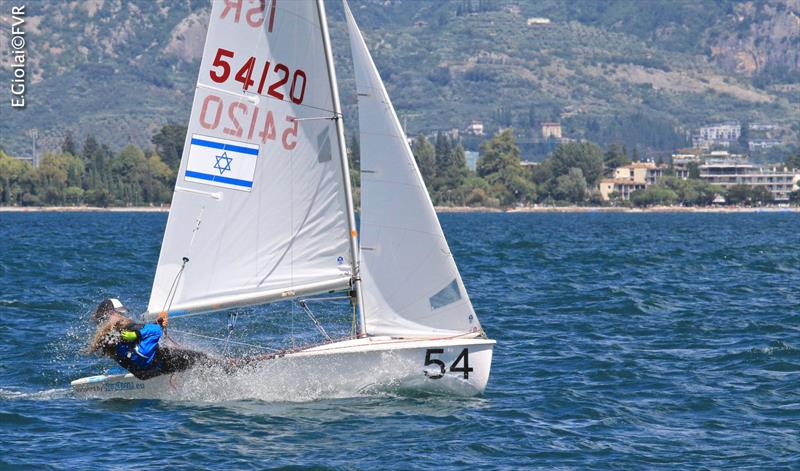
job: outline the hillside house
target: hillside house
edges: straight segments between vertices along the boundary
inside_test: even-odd
[[[547,139],[552,138],[559,140],[562,138],[562,129],[560,123],[556,122],[545,122],[541,124],[541,134],[543,139]]]
[[[484,124],[480,121],[472,121],[470,125],[466,127],[465,133],[478,136],[483,136],[485,131],[484,130]]]
[[[729,147],[731,143],[737,141],[741,135],[741,125],[737,120],[700,127],[696,135],[692,137],[692,146],[704,149],[708,149],[713,146]]]

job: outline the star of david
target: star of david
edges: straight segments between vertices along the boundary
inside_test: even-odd
[[[221,175],[226,171],[230,171],[231,169],[230,165],[233,159],[227,156],[227,152],[223,152],[223,155],[215,156],[216,162],[213,168],[218,169]]]

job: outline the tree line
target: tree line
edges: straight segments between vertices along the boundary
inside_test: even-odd
[[[689,168],[689,179],[679,179],[670,168],[666,170],[659,183],[633,193],[627,202],[613,194],[611,203],[602,200],[598,190],[599,179],[611,176],[616,168],[637,160],[636,149],[630,156],[624,144],[611,144],[605,151],[592,142],[569,142],[559,144],[544,161],[535,165],[524,165],[513,133],[509,128],[480,144],[480,154],[474,171],[468,168],[464,149],[459,141],[439,132],[432,140],[420,134],[413,140],[412,151],[434,204],[441,206],[507,207],[522,204],[567,205],[598,205],[609,204],[642,206],[661,205],[709,206],[719,194],[728,204],[759,205],[772,203],[772,194],[763,187],[736,186],[724,189],[701,180],[697,167]],[[0,152],[0,204],[28,206],[45,205],[137,206],[169,203],[183,148],[186,126],[170,124],[163,127],[152,138],[152,148],[144,149],[132,144],[116,153],[90,135],[79,148],[72,135],[68,133],[59,152],[44,154],[38,168]],[[354,194],[358,206],[360,153],[357,136],[351,136],[349,146]],[[788,157],[786,164],[789,168],[800,168],[800,155]],[[794,202],[800,201],[799,189],[791,196]]]
[[[599,202],[599,195],[592,190],[603,175],[607,165],[623,164],[629,161],[625,155],[618,155],[617,146],[605,155],[597,145],[587,142],[573,142],[561,144],[541,163],[532,167],[524,166],[512,131],[508,129],[498,133],[492,138],[482,143],[475,171],[469,170],[464,159],[464,151],[458,143],[441,134],[436,135],[435,145],[423,136],[418,136],[414,142],[412,150],[435,205],[483,206],[496,207],[530,203],[570,203]]]
[[[631,155],[624,144],[611,144],[605,151],[591,141],[560,143],[543,162],[532,166],[522,165],[520,152],[511,130],[504,130],[482,144],[475,172],[466,168],[462,150],[458,143],[439,133],[435,146],[423,136],[417,137],[412,148],[418,165],[435,204],[497,207],[533,203],[549,205],[605,205],[609,204],[644,206],[661,205],[708,206],[719,196],[724,197],[727,204],[746,205],[762,205],[774,202],[773,195],[766,188],[737,185],[726,189],[701,180],[697,165],[690,165],[688,179],[678,178],[671,167],[667,168],[658,184],[633,192],[629,201],[623,201],[614,193],[610,202],[603,201],[598,189],[599,179],[612,176],[615,169],[639,159],[635,148]],[[800,169],[800,156],[790,156],[784,164],[789,168]],[[791,194],[792,201],[800,203],[800,189]]]
[[[0,205],[36,206],[41,205],[62,206],[66,205],[113,206],[136,206],[168,203],[171,199],[174,180],[182,149],[185,127],[169,124],[153,137],[154,148],[144,150],[132,143],[115,154],[107,145],[99,143],[94,137],[88,136],[79,148],[72,134],[68,133],[59,152],[44,153],[37,168],[27,162],[12,158],[0,150]],[[174,140],[174,135],[180,134],[180,148],[171,147]]]

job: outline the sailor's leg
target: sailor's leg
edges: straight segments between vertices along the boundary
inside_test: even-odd
[[[209,366],[219,363],[204,353],[198,351],[169,347],[159,347],[158,357],[157,361],[159,365],[158,369],[161,374],[172,373],[188,369],[196,365]]]
[[[130,368],[129,371],[137,378],[141,380],[145,380],[150,379],[165,373],[165,372],[157,368],[151,368],[142,370],[137,368]]]
[[[115,356],[115,361],[121,366],[127,370],[131,373],[137,378],[141,380],[146,380],[162,374],[158,368],[153,368],[141,369],[136,366],[133,362],[126,358],[116,358]]]

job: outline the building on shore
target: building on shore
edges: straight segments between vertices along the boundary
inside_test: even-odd
[[[662,177],[664,168],[653,162],[633,162],[633,163],[622,166],[615,169],[614,176],[615,179],[627,179],[636,182],[650,184],[655,184]]]
[[[736,154],[731,154],[727,151],[715,151],[705,154],[694,154],[684,153],[672,155],[672,164],[676,178],[687,179],[691,177],[691,165],[696,167],[697,177],[711,184],[726,188],[736,185],[742,185],[754,187],[762,186],[771,192],[776,202],[782,203],[789,200],[789,194],[796,189],[800,178],[800,170],[790,170],[779,164],[757,164],[751,163],[746,155]]]
[[[672,154],[672,164],[675,176],[684,180],[690,178],[690,167],[693,165],[698,167],[703,161],[699,154],[678,153],[680,154]]]
[[[601,198],[605,201],[609,201],[612,197],[619,198],[623,200],[629,200],[633,191],[645,190],[648,185],[646,183],[642,182],[631,181],[630,179],[621,179],[613,178],[611,179],[602,179],[599,183],[599,187]]]
[[[800,169],[791,170],[780,164],[752,164],[745,155],[731,154],[726,151],[715,151],[705,154],[684,152],[672,155],[672,169],[676,177],[683,179],[698,178],[710,184],[726,188],[738,185],[764,188],[771,193],[776,203],[788,202],[793,191],[800,189]],[[648,186],[659,183],[667,167],[650,162],[635,162],[615,169],[612,178],[602,179],[599,183],[599,189],[602,199],[607,201],[613,198],[628,200],[634,191],[646,189]]]
[[[708,158],[703,164],[699,165],[699,174],[700,178],[711,184],[717,185],[724,188],[729,188],[736,185],[743,185],[753,187],[763,187],[772,193],[774,200],[779,203],[788,202],[790,193],[796,189],[800,180],[800,170],[790,170],[782,165],[775,164],[767,165],[759,165],[748,162],[746,158]]]
[[[624,200],[629,200],[631,195],[634,191],[646,189],[647,186],[658,183],[663,175],[664,167],[652,162],[636,162],[616,168],[614,172],[613,178],[603,179],[599,182],[599,188],[602,199],[606,201],[612,199],[612,194],[616,193],[614,196]]]

